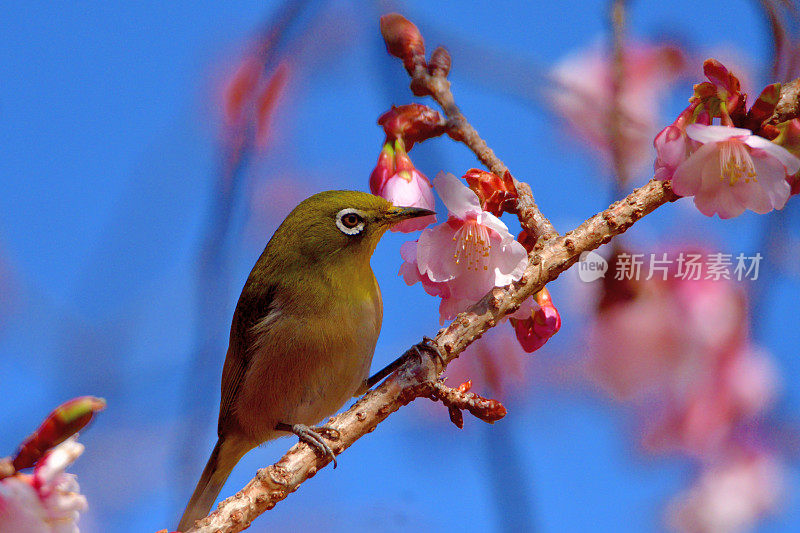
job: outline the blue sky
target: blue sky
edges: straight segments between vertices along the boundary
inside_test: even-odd
[[[80,438],[88,447],[74,467],[91,509],[80,521],[86,531],[150,531],[173,526],[214,443],[219,377],[231,314],[243,282],[274,227],[299,199],[318,190],[338,188],[365,189],[383,138],[375,119],[391,105],[413,101],[400,63],[387,57],[377,31],[377,15],[390,9],[381,3],[329,2],[303,15],[311,34],[293,56],[289,89],[274,118],[270,146],[247,166],[223,250],[212,314],[198,318],[197,260],[220,166],[218,97],[221,80],[236,66],[248,41],[275,12],[276,2],[32,2],[2,2],[0,64],[0,257],[11,273],[10,287],[0,287],[0,412],[5,412],[0,454],[9,454],[51,408],[74,395],[91,394],[106,397],[110,406]],[[585,320],[573,276],[567,274],[551,286],[563,320],[560,336],[526,363],[531,382],[509,402],[509,418],[491,427],[468,417],[461,432],[448,423],[445,411],[417,405],[402,410],[340,457],[338,470],[326,469],[257,522],[250,531],[289,528],[320,531],[431,530],[499,531],[514,525],[492,496],[499,450],[515,449],[519,509],[527,509],[537,531],[659,531],[664,503],[691,480],[691,465],[677,457],[650,457],[636,451],[625,410],[585,387],[563,387],[552,373],[575,363]],[[517,177],[530,182],[542,209],[563,232],[609,204],[605,171],[557,126],[534,88],[542,86],[541,72],[566,54],[605,38],[606,2],[481,2],[389,3],[418,24],[430,45],[447,44],[453,53],[453,92],[466,115]],[[735,50],[756,65],[768,64],[769,38],[754,1],[634,3],[629,32],[640,39],[673,35],[697,52]],[[407,237],[391,233],[382,241],[372,263],[385,297],[384,327],[374,359],[375,369],[438,328],[437,301],[398,278],[399,247]],[[796,352],[800,334],[791,321],[799,287],[795,264],[750,288],[769,302],[757,318],[756,338],[774,354],[785,385],[774,418],[792,424],[800,401]],[[747,214],[731,221],[707,220],[681,205],[669,205],[634,227],[627,241],[641,247],[687,238],[703,240],[729,253],[758,251],[766,218]],[[459,175],[476,164],[473,154],[446,138],[417,145],[410,156],[429,177],[444,169]],[[763,532],[800,529],[798,458],[787,457],[789,493],[783,513],[762,523]],[[293,441],[284,439],[251,452],[238,466],[222,493],[233,494],[260,467],[276,460]],[[184,393],[201,336],[216,359],[202,369],[190,411],[199,423],[188,424]],[[667,103],[675,114],[690,93],[686,87]],[[792,199],[786,219],[796,228],[797,202]],[[184,471],[177,467],[182,455],[191,458]]]

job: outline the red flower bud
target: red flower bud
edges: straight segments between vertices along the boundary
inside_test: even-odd
[[[515,212],[516,208],[516,201],[518,197],[517,191],[510,173],[506,172],[502,179],[495,174],[478,169],[472,168],[463,177],[467,182],[471,190],[476,193],[481,203],[483,209],[490,212],[496,216],[500,216],[504,212]]]
[[[403,60],[404,66],[408,72],[412,73],[417,65],[425,65],[425,54],[424,41],[417,27],[402,15],[395,13],[391,13],[380,17],[380,27],[387,49],[390,54]]]
[[[533,249],[535,245],[537,240],[534,236],[529,234],[524,228],[518,235],[516,240],[522,244],[525,249],[529,254]]]
[[[704,61],[703,66],[704,73],[711,82],[731,94],[736,93],[740,91],[740,83],[737,77],[730,72],[725,66],[716,59],[711,58]]]
[[[90,422],[95,413],[105,408],[105,400],[90,396],[83,396],[66,402],[55,409],[44,421],[36,431],[23,442],[13,462],[13,467],[17,470],[34,466],[39,459],[49,450],[62,442],[80,430]]]
[[[420,142],[444,134],[446,130],[446,124],[439,113],[435,110],[417,103],[400,106],[394,106],[378,118],[378,124],[382,126],[388,138],[402,138],[405,143],[406,149],[410,150],[415,142]]]
[[[559,331],[561,323],[560,315],[553,303],[548,290],[544,288],[533,297],[540,306],[529,319],[511,319],[518,340],[523,350],[529,353],[536,351],[544,345],[553,335]]]

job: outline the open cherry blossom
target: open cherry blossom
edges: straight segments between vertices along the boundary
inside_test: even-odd
[[[695,205],[704,214],[711,217],[715,212],[722,218],[731,218],[739,215],[746,209],[763,214],[775,209],[782,209],[791,193],[787,177],[800,171],[800,160],[785,149],[759,136],[746,129],[712,125],[692,124],[686,127],[686,135],[701,145],[683,162],[677,166],[672,177],[673,191],[682,196],[694,196]]]
[[[409,285],[420,281],[428,294],[441,297],[440,312],[441,321],[452,318],[468,305],[477,301],[492,287],[505,285],[520,279],[527,264],[527,254],[523,246],[514,239],[503,222],[490,213],[482,210],[478,196],[453,175],[440,172],[434,180],[434,186],[449,212],[449,219],[438,226],[424,230],[416,244],[407,244],[400,250],[405,262],[401,267],[400,273]]]

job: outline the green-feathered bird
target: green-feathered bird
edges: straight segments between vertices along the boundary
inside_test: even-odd
[[[291,212],[276,231],[253,268],[244,286],[233,316],[228,350],[223,369],[217,443],[181,519],[178,530],[186,531],[199,519],[206,516],[233,468],[245,453],[264,442],[292,432],[323,453],[333,453],[318,433],[309,426],[336,412],[348,399],[365,390],[372,357],[382,323],[382,302],[379,287],[370,266],[370,260],[380,238],[389,227],[406,219],[433,214],[430,210],[394,206],[378,196],[354,191],[326,191],[304,200]]]

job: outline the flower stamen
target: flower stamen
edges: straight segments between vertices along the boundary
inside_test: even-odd
[[[454,258],[456,264],[460,264],[462,260],[466,262],[466,269],[478,271],[479,269],[488,270],[488,258],[490,254],[491,244],[487,228],[473,219],[472,221],[466,221],[456,233],[453,238],[456,243]]]
[[[752,180],[757,181],[756,173],[751,156],[746,146],[740,139],[734,138],[730,138],[720,143],[720,149],[719,153],[720,163],[720,179],[723,181],[728,181],[730,186],[734,186],[740,179],[744,179],[745,183],[749,183]]]

